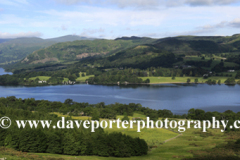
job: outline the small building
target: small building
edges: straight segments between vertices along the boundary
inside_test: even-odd
[[[46,83],[46,81],[38,81],[38,83]]]
[[[228,72],[232,72],[231,73],[235,72],[235,70],[228,70]]]

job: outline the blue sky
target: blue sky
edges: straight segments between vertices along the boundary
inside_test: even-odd
[[[171,36],[188,35],[195,35],[200,36],[204,35],[215,36],[219,35],[224,36],[240,33],[240,0],[0,0],[0,38],[32,37],[49,38],[57,37],[67,35],[77,35],[81,36],[112,39],[124,36],[135,36],[159,38]]]

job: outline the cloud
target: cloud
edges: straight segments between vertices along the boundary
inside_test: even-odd
[[[236,28],[240,28],[240,18],[236,18],[238,19],[235,19],[232,21],[228,23],[228,27],[229,26]]]
[[[62,25],[61,28],[63,30],[67,30],[67,27],[64,25]]]
[[[239,1],[237,0],[186,0],[185,3],[186,4],[188,4],[192,6],[203,6],[218,5],[226,5],[231,4]]]
[[[4,9],[2,8],[0,8],[0,12],[4,11]]]
[[[239,0],[166,0],[168,1],[164,0],[54,0],[58,3],[69,5],[84,4],[101,5],[105,6],[110,5],[114,5],[120,7],[118,8],[133,7],[142,8],[169,7],[173,7],[185,5],[196,6],[205,6],[222,5],[226,5],[233,4],[237,2],[239,2]]]
[[[197,27],[193,30],[192,31],[180,32],[166,33],[165,35],[177,36],[182,35],[205,35],[211,33],[213,33],[220,29],[227,28],[240,28],[240,18],[238,18],[231,21],[223,21],[219,23],[211,25],[206,25]]]
[[[0,32],[0,38],[13,38],[28,37],[41,37],[42,35],[42,33],[38,32],[34,32],[28,31],[30,32],[21,32],[13,34],[12,33],[4,32]]]
[[[98,33],[103,33],[106,31],[104,29],[100,28],[98,29],[83,29],[83,32],[79,35],[85,37],[90,37],[95,34]]]
[[[10,0],[12,1],[8,0],[0,0],[0,4],[14,6],[29,5],[28,1],[26,0]]]

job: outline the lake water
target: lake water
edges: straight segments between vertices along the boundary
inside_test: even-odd
[[[3,68],[0,68],[0,75],[3,75],[8,74],[12,75],[12,73],[10,72],[5,72]]]
[[[69,98],[75,101],[80,102],[87,102],[91,104],[95,104],[101,102],[105,102],[105,104],[111,104],[117,102],[126,104],[131,103],[139,103],[143,105],[141,106],[148,107],[154,109],[167,109],[171,110],[174,114],[182,114],[186,113],[191,108],[197,108],[202,109],[206,111],[216,111],[223,112],[229,109],[239,113],[240,109],[240,85],[231,86],[223,85],[209,85],[205,84],[191,85],[181,85],[169,84],[159,85],[137,86],[110,86],[94,85],[80,84],[78,85],[61,85],[55,86],[33,87],[0,86],[0,97],[15,96],[18,98],[34,98],[39,100],[43,99],[53,101],[59,101],[64,102],[64,100]]]

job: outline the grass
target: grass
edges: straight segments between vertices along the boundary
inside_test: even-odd
[[[34,80],[38,78],[41,80],[42,80],[46,81],[52,77],[48,76],[38,76],[36,77],[32,77],[28,79],[30,80]]]
[[[53,158],[62,158],[66,160],[73,160],[77,159],[86,160],[154,160],[158,159],[165,160],[179,160],[185,157],[193,157],[193,152],[203,152],[206,150],[214,148],[218,145],[222,145],[227,144],[227,140],[235,140],[233,139],[227,138],[227,134],[223,133],[218,129],[208,129],[208,134],[202,133],[202,131],[197,129],[193,129],[191,126],[191,129],[187,129],[181,136],[168,142],[156,145],[156,147],[151,149],[147,155],[139,157],[121,158],[110,157],[88,156],[74,156],[62,155],[43,153],[37,153],[32,155],[31,153],[25,154],[26,155],[37,157],[41,157],[42,159]],[[152,130],[148,129],[150,130],[141,133],[145,134],[144,138],[150,139],[153,138],[161,139],[161,134],[168,136],[170,131],[164,129],[160,129],[158,133],[152,133]],[[0,153],[0,157],[5,157],[9,159],[14,159],[12,160],[18,159],[25,160],[21,156],[17,157],[17,155],[10,153],[6,154],[4,151],[4,154]]]
[[[85,82],[88,78],[93,77],[95,76],[93,75],[89,75],[84,77],[81,76],[76,79],[76,81],[81,82]]]
[[[112,129],[108,128],[105,129],[105,131],[109,133],[114,132],[121,132],[127,135],[129,135],[133,137],[139,137],[147,142],[149,146],[154,146],[158,145],[164,141],[168,139],[172,138],[178,135],[179,134],[165,129],[156,129],[158,128],[152,129],[142,129],[141,132],[137,132],[137,126],[138,125],[134,124],[133,129],[127,128],[129,129],[117,128],[117,124],[113,123],[113,125]],[[87,120],[92,118],[91,117],[85,116],[72,116],[73,119],[83,120]],[[138,117],[144,119],[146,118],[146,116],[142,114],[138,113],[134,113],[133,116],[129,116],[129,119],[131,119],[134,117]],[[63,117],[61,116],[67,117],[67,115],[63,115],[59,113],[55,112],[51,113],[60,116],[58,117]],[[121,119],[124,117],[119,115],[117,118]],[[101,119],[99,120],[104,120],[102,119]],[[106,118],[105,120],[107,120]]]
[[[28,79],[31,80],[35,80],[36,78],[40,78],[38,79],[46,81],[52,77],[49,76],[38,76],[36,77],[32,77]],[[85,82],[86,80],[87,79],[94,76],[95,75],[91,75],[83,77],[80,75],[81,76],[77,78],[76,81],[81,82]],[[66,82],[70,80],[68,78],[64,78],[63,82],[64,81]]]
[[[146,141],[150,147],[147,155],[139,157],[122,158],[110,157],[88,156],[75,156],[63,155],[44,153],[26,153],[15,151],[11,149],[2,150],[0,147],[0,157],[4,157],[15,160],[44,159],[49,160],[47,159],[57,160],[61,158],[65,160],[74,160],[78,159],[85,160],[154,160],[158,159],[165,160],[176,160],[184,158],[189,158],[193,157],[193,154],[198,155],[196,154],[207,153],[206,151],[214,148],[217,146],[221,146],[226,145],[228,141],[234,141],[240,137],[239,134],[234,132],[235,136],[231,133],[223,133],[218,129],[208,129],[207,133],[203,133],[201,129],[194,129],[192,124],[190,129],[186,129],[186,131],[182,133],[182,135],[165,143],[162,141],[175,137],[180,134],[164,129],[142,129],[140,133],[136,132],[136,129],[117,129],[116,125],[113,125],[113,129],[105,129],[106,132],[110,133],[115,131],[124,133],[133,137],[139,137],[146,140]],[[90,119],[90,117],[82,116],[72,116],[73,119],[85,120]],[[134,117],[146,118],[146,116],[140,113],[135,112],[133,116],[129,117],[130,119]],[[51,113],[60,116],[65,116],[59,113]],[[117,118],[121,118],[123,116],[117,116]],[[177,131],[177,128],[173,130]],[[228,154],[232,154],[230,151]]]
[[[197,80],[198,78],[198,83],[204,83],[209,79],[219,81],[217,80],[221,80],[221,83],[224,83],[228,77],[222,77],[218,76],[220,77],[210,77],[207,79],[203,79],[203,77],[175,77],[175,80],[172,80],[172,77],[139,77],[142,78],[144,80],[148,79],[150,80],[150,84],[154,84],[159,83],[159,84],[164,83],[186,83],[188,78],[191,79],[191,83],[194,83],[196,78]]]

